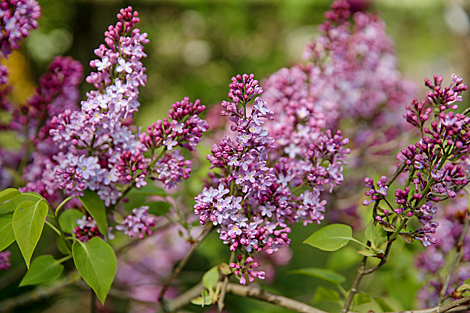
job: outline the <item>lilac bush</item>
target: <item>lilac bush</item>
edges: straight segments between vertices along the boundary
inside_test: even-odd
[[[416,255],[415,264],[427,282],[419,294],[423,307],[441,307],[449,297],[469,302],[470,284],[466,284],[469,253],[466,233],[470,222],[465,204],[442,206],[444,200],[454,203],[468,183],[469,167],[470,119],[458,104],[467,87],[455,73],[449,86],[443,86],[443,76],[424,80],[429,90],[424,100],[408,102],[416,88],[398,72],[392,41],[386,34],[384,22],[374,14],[354,10],[347,0],[336,0],[325,14],[326,20],[319,26],[320,36],[304,50],[304,61],[289,68],[283,68],[260,82],[251,74],[235,75],[229,83],[228,99],[207,114],[207,120],[221,126],[212,136],[216,139],[206,157],[211,169],[190,206],[178,195],[185,180],[190,179],[194,164],[201,164],[196,151],[210,125],[204,117],[206,106],[199,100],[192,101],[187,97],[172,104],[167,116],[142,129],[135,129],[133,118],[140,108],[139,91],[148,81],[142,61],[149,38],[136,27],[141,20],[131,7],[120,10],[117,23],[106,30],[104,42],[94,51],[97,58],[89,63],[94,70],[85,80],[94,87],[79,104],[79,87],[83,74],[83,65],[69,57],[55,57],[41,78],[33,96],[23,106],[10,102],[7,69],[0,65],[0,109],[9,116],[0,122],[0,129],[14,133],[21,146],[19,150],[0,149],[0,271],[10,267],[8,246],[16,242],[29,270],[19,285],[32,285],[51,281],[60,276],[64,268],[63,263],[71,259],[80,276],[94,291],[103,304],[115,279],[139,300],[157,303],[164,312],[171,312],[190,301],[203,306],[215,303],[222,312],[226,292],[239,293],[299,311],[318,310],[296,300],[264,295],[260,290],[229,283],[232,277],[242,285],[265,279],[272,280],[273,270],[267,265],[287,263],[291,256],[292,225],[325,224],[327,211],[331,211],[330,221],[343,221],[349,216],[355,229],[362,229],[361,210],[354,203],[369,206],[372,220],[365,232],[366,244],[352,237],[352,227],[344,224],[329,224],[311,235],[304,243],[328,251],[337,250],[352,241],[363,246],[358,252],[363,258],[356,278],[348,292],[340,285],[346,279],[330,270],[310,268],[296,272],[325,279],[338,287],[344,313],[349,312],[363,276],[379,270],[388,260],[392,244],[401,237],[408,244],[418,239],[427,250]],[[7,57],[37,24],[40,8],[36,1],[1,0],[0,5],[2,31],[0,57]],[[231,253],[230,259],[207,271],[200,284],[178,297],[182,291],[173,284],[192,255],[213,230]],[[57,236],[58,248],[63,257],[59,259],[46,254],[31,258],[46,224]],[[396,174],[388,175],[392,161],[382,161],[400,146]],[[444,278],[436,276],[447,265],[445,256],[456,248],[456,256]],[[364,178],[367,165],[389,176]],[[365,200],[357,183],[360,178],[366,184]],[[374,267],[366,268],[369,257],[379,259]],[[159,279],[151,282],[145,271],[155,272]],[[152,285],[146,289],[134,286],[136,282]],[[129,254],[142,255],[142,260],[130,258]],[[369,164],[371,156],[380,157]]]

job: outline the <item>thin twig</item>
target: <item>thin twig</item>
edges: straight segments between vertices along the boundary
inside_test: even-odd
[[[221,313],[225,304],[224,301],[228,283],[229,281],[229,277],[226,275],[224,278],[224,279],[221,291],[220,296],[218,300],[218,313]],[[229,265],[234,262],[235,258],[235,251],[232,251],[229,261]]]
[[[381,268],[387,261],[387,259],[391,249],[392,242],[389,241],[386,247],[386,250],[384,255],[379,264],[378,264],[372,268],[363,271],[362,275],[367,275],[372,273]]]
[[[166,306],[164,302],[164,297],[166,292],[175,278],[178,276],[192,255],[197,249],[199,245],[207,236],[213,228],[211,227],[203,231],[203,232],[192,245],[191,248],[185,256],[174,270],[170,278],[166,282],[163,286],[160,293],[158,297],[158,301],[161,305],[163,310],[166,312],[167,310]]]
[[[456,253],[450,267],[444,283],[440,293],[440,296],[438,304],[439,306],[442,305],[445,300],[446,293],[450,283],[451,277],[462,255],[463,251],[462,246],[463,248],[463,243],[469,227],[470,223],[470,215],[467,210],[467,216],[464,223],[464,227],[456,245]]]
[[[470,296],[459,299],[448,304],[434,309],[431,313],[442,313],[447,312],[452,309],[458,307],[463,304],[470,302]]]
[[[347,313],[348,312],[351,305],[354,297],[357,292],[358,292],[358,288],[361,280],[363,276],[363,272],[364,272],[367,261],[368,256],[364,256],[362,260],[361,264],[357,271],[357,274],[349,292],[348,296],[341,312],[343,313]],[[368,242],[368,245],[370,245],[370,242]]]

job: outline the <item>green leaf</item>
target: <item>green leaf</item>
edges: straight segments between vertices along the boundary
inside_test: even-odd
[[[148,184],[138,189],[136,188],[132,190],[132,194],[151,195],[155,195],[162,196],[162,197],[166,196],[166,193],[164,189],[156,186],[151,183],[148,183]]]
[[[101,234],[107,238],[108,234],[108,225],[106,215],[106,211],[104,203],[98,195],[93,191],[86,189],[84,192],[84,196],[79,198],[82,203],[84,207],[96,222],[99,230]]]
[[[171,204],[167,202],[161,201],[157,201],[159,202],[155,202],[145,203],[144,206],[149,206],[148,214],[152,214],[157,216],[161,216],[166,214],[170,209],[171,208]]]
[[[13,188],[9,188],[0,192],[0,203],[4,203],[5,201],[9,200],[18,195],[22,193],[18,190]]]
[[[70,253],[69,248],[68,250],[67,243],[66,244],[65,240],[58,236],[56,236],[56,241],[58,249],[62,254],[67,255]]]
[[[26,274],[23,278],[19,285],[20,286],[30,285],[44,283],[50,281],[54,279],[62,273],[64,266],[57,261],[50,255],[42,255],[32,260],[31,266]]]
[[[379,225],[375,225],[371,222],[366,229],[365,233],[366,239],[370,241],[372,243],[372,247],[375,248],[379,248],[387,239],[387,232]]]
[[[59,223],[63,231],[67,233],[72,233],[76,226],[78,226],[77,221],[83,217],[83,213],[76,209],[67,209],[62,212],[59,217]]]
[[[368,294],[356,294],[353,301],[354,301],[355,305],[358,306],[362,304],[368,303],[372,301],[372,299],[370,295]]]
[[[45,222],[49,206],[46,200],[42,200],[38,201],[24,201],[18,205],[13,215],[12,224],[14,235],[28,268],[29,268],[32,255],[35,248],[41,236]]]
[[[386,303],[383,299],[379,298],[373,298],[373,301],[377,303],[379,305],[383,312],[391,312],[395,311],[390,305]]]
[[[465,284],[465,283],[463,284],[456,289],[457,292],[461,292],[470,290],[470,286],[469,284]]]
[[[2,214],[9,213],[15,211],[15,210],[21,202],[26,201],[30,201],[37,202],[40,200],[44,199],[43,197],[35,193],[29,192],[24,192],[26,193],[17,194],[8,201],[1,204],[0,205],[0,215]]]
[[[0,217],[0,251],[4,250],[6,248],[15,241],[15,237],[12,226],[12,222],[13,214],[9,214],[1,216]]]
[[[334,284],[340,284],[346,281],[346,278],[332,270],[328,269],[318,268],[305,268],[303,269],[289,271],[289,274],[298,274],[312,276],[330,282]]]
[[[340,301],[340,296],[338,292],[332,289],[321,286],[320,285],[317,289],[313,300],[312,303],[315,304],[326,301],[335,302],[335,303],[339,301]]]
[[[88,285],[92,288],[103,305],[113,281],[117,266],[117,262],[115,254],[110,245],[98,237],[93,237],[90,241],[85,244],[76,240],[72,246],[72,252],[75,265],[80,274]]]
[[[358,250],[357,253],[362,255],[365,256],[369,257],[373,257],[378,256],[376,255],[378,254],[373,251],[368,249],[364,249],[362,250]]]
[[[322,250],[327,251],[335,251],[339,249],[348,244],[349,241],[353,239],[352,236],[352,230],[350,226],[342,224],[332,224],[322,228],[314,233],[308,238],[303,242],[305,243]]]
[[[203,275],[202,280],[204,286],[208,289],[212,289],[216,284],[218,282],[219,276],[218,266],[215,266],[212,268]]]

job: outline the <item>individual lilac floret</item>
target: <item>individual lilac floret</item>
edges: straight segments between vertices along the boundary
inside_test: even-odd
[[[96,237],[102,237],[102,235],[99,230],[97,226],[96,222],[92,217],[88,217],[84,216],[82,218],[77,220],[76,223],[77,221],[78,227],[77,225],[73,231],[73,232],[79,240],[85,243],[87,243],[91,238]]]
[[[9,252],[11,251],[0,251],[0,270],[7,270],[10,266],[10,262],[9,258],[11,253]]]
[[[155,226],[155,217],[148,214],[149,206],[141,206],[143,207],[133,209],[132,214],[128,215],[120,225],[115,226],[116,229],[131,237],[138,235],[139,239],[143,239],[145,235],[152,236],[152,232],[150,228]]]
[[[232,268],[236,277],[240,279],[240,284],[245,285],[246,283],[246,278],[248,278],[249,282],[253,282],[257,278],[261,279],[265,279],[265,271],[259,271],[253,270],[259,266],[258,262],[254,261],[253,257],[249,256],[244,261],[242,255],[238,255],[238,263],[230,263],[230,268]]]
[[[38,24],[36,20],[41,16],[41,9],[36,0],[1,0],[0,5],[0,57],[7,57],[15,49],[19,49],[19,44],[22,39],[28,36],[31,29],[37,28]]]

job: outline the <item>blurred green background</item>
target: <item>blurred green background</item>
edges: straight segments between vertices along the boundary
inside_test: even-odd
[[[141,22],[139,26],[142,32],[147,32],[150,42],[145,49],[149,57],[143,61],[147,68],[148,82],[146,87],[141,89],[141,109],[135,117],[138,125],[145,126],[165,116],[171,104],[188,95],[192,101],[197,98],[209,106],[227,98],[229,78],[238,73],[254,73],[259,80],[285,66],[290,66],[300,61],[304,46],[319,34],[316,28],[323,20],[323,13],[330,6],[331,0],[251,0],[241,1],[219,0],[207,1],[189,0],[159,1],[146,0],[132,1],[108,0],[41,0],[42,12],[38,27],[24,43],[21,51],[11,56],[7,63],[10,68],[15,100],[20,103],[30,96],[38,78],[55,55],[59,54],[72,56],[85,66],[85,76],[90,72],[89,61],[95,58],[93,51],[103,42],[104,32],[110,24],[115,24],[118,10],[129,5],[140,12]],[[468,82],[470,78],[470,25],[465,10],[470,11],[470,1],[418,0],[379,0],[370,2],[369,10],[378,13],[386,23],[388,32],[395,42],[401,71],[421,87],[424,78],[437,74],[444,74],[446,85],[454,72]],[[352,246],[335,253],[326,253],[301,244],[317,227],[295,226],[292,238],[293,257],[289,266],[279,268],[274,282],[267,287],[271,291],[307,302],[314,300],[315,291],[320,286],[334,288],[331,284],[312,277],[288,274],[289,270],[308,267],[327,267],[339,271],[349,279],[344,286],[350,287],[360,259]],[[362,288],[371,290],[373,296],[384,296],[394,310],[415,308],[415,295],[420,283],[412,265],[412,252],[423,249],[418,242],[410,246],[395,244],[390,262],[378,274],[365,277]],[[192,259],[186,269],[187,285],[195,284],[209,267],[228,260],[228,252],[214,233]],[[14,284],[25,270],[20,256],[13,246],[12,269],[0,275],[0,300],[25,292],[28,288],[16,289]],[[83,293],[77,298],[71,289],[71,295],[63,296],[65,303],[78,303],[74,306],[64,305],[59,308],[58,304],[46,309],[55,299],[17,312],[84,312],[88,307]],[[228,296],[227,305],[231,312],[287,312],[276,307],[255,301]],[[339,310],[337,306],[325,303],[314,304],[332,311]],[[378,309],[377,305],[366,304],[356,310]],[[82,87],[83,96],[92,87],[84,83]],[[189,191],[195,192],[199,185],[196,181]],[[47,250],[49,245],[42,240],[43,247]],[[202,311],[193,305],[190,310]]]

